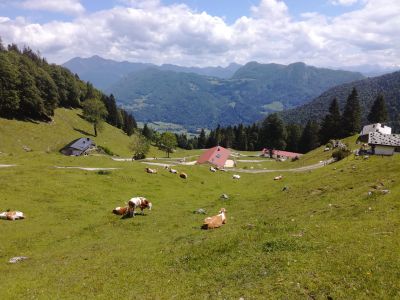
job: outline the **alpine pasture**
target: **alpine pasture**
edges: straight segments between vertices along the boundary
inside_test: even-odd
[[[280,170],[272,173],[242,173],[239,180],[232,180],[232,172],[210,172],[207,165],[185,166],[177,164],[174,168],[189,175],[186,181],[156,165],[159,174],[146,174],[145,167],[150,166],[138,161],[114,161],[109,156],[65,157],[57,151],[73,139],[92,133],[92,127],[78,116],[78,110],[57,109],[54,121],[50,124],[0,120],[0,165],[16,165],[0,169],[0,210],[19,210],[25,213],[27,219],[13,222],[0,220],[0,267],[0,299],[22,298],[37,299],[229,299],[328,299],[394,299],[400,297],[400,233],[400,156],[363,158],[351,156],[339,162],[306,172],[288,172],[284,170],[311,164],[331,156],[320,147],[296,162],[280,162],[240,163],[238,168],[262,168]],[[117,129],[106,125],[94,141],[122,157],[129,157],[129,138]],[[112,214],[112,209],[123,204],[134,196],[146,196],[153,204],[153,209],[130,219],[123,219]],[[213,230],[200,230],[204,217],[216,215],[223,206],[226,210],[227,222],[220,228]],[[177,150],[173,158],[199,155],[201,151]],[[157,162],[166,163],[174,160],[162,159],[166,154],[153,148],[150,157],[158,157]],[[55,167],[118,168],[106,172]],[[14,256],[27,256],[27,260],[14,264],[7,263]],[[206,215],[192,213],[199,208],[206,209]],[[284,179],[274,182],[274,177],[282,174]],[[221,194],[229,194],[229,199],[221,200]],[[23,151],[28,146],[32,151]],[[348,140],[354,144],[354,137]]]

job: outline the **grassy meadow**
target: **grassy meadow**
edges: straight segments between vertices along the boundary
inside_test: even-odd
[[[231,172],[210,173],[207,166],[176,166],[178,170],[188,173],[189,178],[185,181],[158,166],[159,174],[146,174],[142,162],[116,162],[106,156],[64,157],[57,150],[71,139],[83,136],[77,129],[91,134],[91,126],[77,116],[77,111],[57,110],[54,124],[45,124],[0,120],[0,164],[16,164],[15,168],[0,168],[0,210],[22,210],[27,216],[26,220],[11,222],[0,220],[0,263],[2,270],[0,277],[0,299],[229,299],[400,299],[400,201],[400,156],[363,158],[351,156],[341,161],[316,170],[304,172],[285,172],[282,181],[272,180],[280,172],[241,175],[241,180],[233,181]],[[110,211],[138,194],[153,201],[153,210],[132,219],[121,219]],[[95,141],[123,157],[129,157],[129,138],[117,129],[106,126]],[[192,214],[195,209],[204,208],[208,215],[215,215],[222,206],[227,210],[227,225],[212,231],[199,230],[205,215]],[[263,167],[291,168],[325,159],[329,155],[320,148],[306,155],[298,162],[263,162]],[[87,171],[76,169],[58,169],[53,166],[111,167],[120,169],[105,172]],[[180,150],[172,155],[178,157],[197,155],[201,152]],[[15,256],[28,256],[29,260],[9,265],[8,260]],[[162,157],[166,154],[152,148],[152,156]],[[219,199],[224,192],[230,196],[228,200]],[[33,152],[24,152],[22,145],[30,147]],[[385,188],[391,192],[383,194]]]

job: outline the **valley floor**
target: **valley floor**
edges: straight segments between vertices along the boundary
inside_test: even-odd
[[[188,174],[189,178],[184,180],[159,167],[159,174],[145,174],[143,163],[118,161],[103,156],[65,157],[59,154],[34,151],[20,154],[0,153],[0,165],[17,165],[0,169],[0,210],[22,210],[27,216],[26,220],[11,222],[0,220],[0,263],[2,270],[0,285],[0,299],[22,298],[41,299],[76,299],[89,298],[112,299],[287,299],[351,299],[359,298],[380,299],[400,299],[400,262],[398,250],[400,246],[400,156],[386,157],[371,157],[367,160],[352,156],[342,161],[306,172],[286,172],[282,181],[274,181],[273,177],[280,174],[281,170],[270,173],[243,173],[240,180],[233,181],[231,172],[210,173],[207,166],[175,166],[179,170]],[[153,203],[153,210],[132,219],[122,219],[110,213],[113,208],[138,195],[147,196]],[[212,231],[199,230],[205,216],[192,213],[202,207],[210,215],[216,214],[222,206],[227,210],[227,225]],[[325,157],[320,148],[301,162],[280,164],[280,169],[300,167],[317,163]],[[106,172],[91,171],[72,168],[55,167],[117,168]],[[16,256],[27,256],[28,260],[10,265],[7,260]],[[229,196],[228,200],[219,199],[223,192]],[[248,167],[258,167],[256,163],[243,163]],[[260,162],[263,168],[272,162]]]

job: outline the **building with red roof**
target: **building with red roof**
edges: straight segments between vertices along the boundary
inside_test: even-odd
[[[278,150],[270,150],[265,148],[265,149],[262,150],[262,152],[264,156],[278,159],[284,158],[282,159],[289,159],[298,158],[303,155],[302,154],[293,152]]]
[[[224,167],[226,162],[231,154],[230,150],[227,149],[220,146],[218,146],[208,149],[201,155],[197,161],[198,164],[209,163],[214,165],[218,167]]]

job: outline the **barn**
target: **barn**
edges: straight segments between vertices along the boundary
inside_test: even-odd
[[[298,158],[302,156],[302,154],[298,153],[280,150],[272,150],[264,148],[262,151],[262,156],[271,158],[280,159],[285,159],[283,160],[289,159],[293,159]]]
[[[86,154],[91,150],[96,147],[96,145],[92,139],[88,138],[80,138],[78,139],[73,141],[60,150],[61,153],[68,156],[78,156]]]
[[[230,150],[227,149],[220,146],[218,146],[208,149],[201,155],[197,161],[198,164],[209,163],[218,167],[224,167],[231,153]]]
[[[400,134],[385,134],[378,132],[370,132],[368,135],[368,144],[371,148],[371,150],[372,154],[381,155],[392,155],[397,151],[400,149]]]

